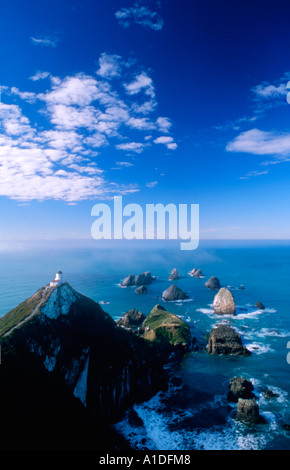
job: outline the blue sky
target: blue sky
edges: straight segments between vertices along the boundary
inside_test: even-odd
[[[284,1],[142,0],[57,0],[2,0],[0,5],[1,89],[0,118],[0,203],[2,219],[0,235],[2,241],[24,239],[89,238],[92,221],[91,207],[98,202],[110,202],[113,195],[123,195],[123,203],[200,204],[200,238],[290,238],[289,172],[290,166],[290,106],[287,102],[287,84],[290,79],[290,6]]]

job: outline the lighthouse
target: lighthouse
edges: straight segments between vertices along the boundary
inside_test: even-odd
[[[50,282],[50,287],[53,287],[61,285],[63,282],[63,274],[61,270],[58,270],[56,273],[55,278],[54,280]]]

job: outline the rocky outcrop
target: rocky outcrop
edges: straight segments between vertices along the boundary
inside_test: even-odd
[[[5,430],[1,445],[7,440],[8,445],[33,448],[42,447],[78,448],[89,444],[98,449],[106,449],[113,445],[113,441],[106,442],[106,436],[111,433],[109,425],[119,419],[130,405],[138,401],[145,401],[166,385],[167,379],[161,361],[156,361],[156,356],[145,340],[123,328],[119,328],[112,318],[95,302],[75,291],[68,283],[56,287],[43,289],[36,295],[24,302],[0,319],[2,361],[0,371],[2,405],[0,404],[1,424]],[[140,316],[138,311],[136,315],[131,314],[131,321]]]
[[[259,414],[259,408],[258,403],[257,403],[255,398],[249,399],[239,398],[238,401],[236,419],[243,422],[247,424],[256,424],[263,423],[264,421],[263,417]]]
[[[191,345],[191,335],[189,326],[181,319],[172,313],[168,312],[164,307],[159,304],[157,304],[152,310],[143,323],[140,332],[143,338],[151,343],[158,346],[158,353],[165,353],[167,358],[171,351],[180,351],[184,353]]]
[[[142,324],[145,318],[145,317],[142,312],[132,308],[132,309],[125,313],[122,318],[118,320],[117,325],[120,326],[124,327],[128,329],[132,329],[134,330]]]
[[[162,297],[163,300],[166,301],[170,301],[183,300],[188,299],[188,297],[186,293],[185,293],[179,288],[173,284],[171,284],[171,286],[163,292]]]
[[[129,287],[135,285],[135,276],[131,274],[129,275],[121,282],[121,286],[124,287]]]
[[[199,269],[193,268],[190,272],[189,270],[189,275],[193,277],[200,278],[198,277],[203,277],[203,274],[201,269]]]
[[[220,289],[221,287],[220,282],[218,278],[214,276],[213,276],[209,278],[207,282],[206,280],[205,286],[206,288],[211,289]]]
[[[268,388],[265,388],[263,391],[263,395],[267,400],[271,400],[270,399],[279,397],[279,394]]]
[[[155,281],[155,277],[150,274],[152,273],[148,271],[137,275],[135,276],[131,274],[124,279],[121,283],[122,288],[123,287],[138,286],[146,285],[150,284],[154,279]]]
[[[265,307],[262,302],[258,302],[260,301],[256,302],[255,307],[260,310],[264,310],[265,308]]]
[[[234,298],[231,292],[226,288],[221,288],[214,298],[213,307],[215,313],[223,315],[235,315],[236,311],[236,307]]]
[[[230,380],[229,387],[229,391],[227,397],[228,400],[232,402],[238,402],[238,398],[249,399],[256,397],[253,393],[254,388],[252,382],[248,380],[244,377],[235,377],[231,379]]]
[[[135,291],[135,293],[139,295],[146,294],[147,292],[147,287],[143,285],[141,286],[139,286]]]
[[[151,272],[148,271],[148,272],[143,273],[136,276],[135,279],[135,285],[137,286],[146,285],[151,283],[153,279],[151,275]]]
[[[178,280],[179,278],[178,270],[175,267],[174,270],[173,268],[169,277],[169,280]]]
[[[235,355],[235,356],[239,355],[248,356],[252,354],[244,345],[243,347],[241,336],[234,329],[229,326],[224,324],[220,324],[212,329],[210,333],[208,343],[207,350],[208,354],[214,354]]]

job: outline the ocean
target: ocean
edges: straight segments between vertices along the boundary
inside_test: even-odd
[[[187,322],[197,340],[197,348],[186,355],[181,363],[168,366],[170,381],[168,391],[159,393],[147,402],[133,406],[115,427],[130,443],[136,449],[169,450],[203,449],[208,450],[253,450],[266,449],[285,450],[290,449],[290,432],[283,426],[290,423],[290,365],[287,361],[287,344],[290,339],[289,285],[290,241],[201,241],[198,249],[194,251],[180,251],[178,243],[170,241],[112,241],[105,243],[90,240],[79,242],[20,243],[0,248],[0,317],[53,279],[58,268],[63,271],[64,277],[74,289],[102,304],[103,309],[116,320],[133,307],[148,315],[155,304],[160,303]],[[266,423],[248,427],[234,419],[236,404],[227,402],[228,382],[234,376],[243,376],[252,381],[260,412]],[[206,353],[207,336],[213,326],[221,322],[228,322],[240,333],[244,344],[252,353],[250,357],[211,356]],[[233,293],[237,307],[237,315],[233,317],[216,315],[211,307],[216,292],[205,288],[204,283],[211,276],[219,277],[221,285],[229,288]],[[133,288],[121,288],[120,283],[129,274],[138,274],[149,270],[156,278],[145,295],[136,295]],[[172,283],[167,279],[173,268],[177,268],[180,276],[174,283],[188,294],[189,300],[174,302],[162,302],[161,293]],[[197,279],[189,276],[188,272],[195,267],[202,269],[204,277]],[[270,388],[277,396],[270,399],[265,398],[263,390]],[[265,310],[259,310],[254,306],[258,300],[266,306]]]

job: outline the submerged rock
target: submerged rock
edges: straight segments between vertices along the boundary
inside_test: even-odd
[[[207,349],[208,354],[240,355],[247,356],[251,355],[251,353],[244,345],[243,347],[241,336],[234,329],[227,325],[221,324],[212,329],[210,333],[209,338]]]
[[[235,377],[231,379],[230,378],[229,389],[230,387],[227,397],[228,400],[232,402],[238,402],[238,399],[241,398],[248,399],[253,398],[256,396],[252,393],[254,389],[252,382],[248,380],[244,377]]]
[[[220,282],[218,278],[214,276],[213,276],[207,280],[205,284],[205,287],[209,289],[220,289],[221,287]]]
[[[259,414],[259,407],[257,403],[255,398],[247,399],[239,398],[238,400],[237,411],[236,419],[243,422],[247,424],[257,424],[265,422],[264,418]]]
[[[269,388],[265,388],[263,392],[263,394],[266,399],[270,399],[279,397],[279,394],[278,394],[274,392],[270,389]]]
[[[169,280],[175,280],[179,279],[179,276],[178,271],[175,267],[174,270],[173,268],[169,277]]]
[[[173,284],[171,284],[171,286],[163,292],[162,297],[163,300],[168,301],[183,300],[188,299],[188,296],[179,288]]]
[[[236,311],[236,307],[233,295],[232,294],[227,288],[221,288],[214,298],[213,306],[214,310],[215,313],[220,314],[228,314],[235,315]]]

